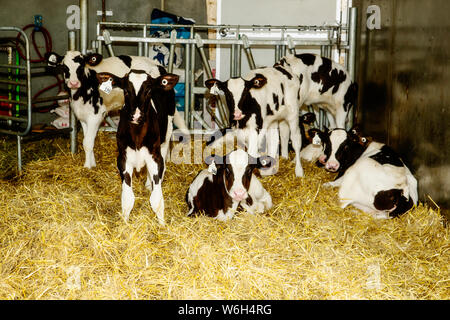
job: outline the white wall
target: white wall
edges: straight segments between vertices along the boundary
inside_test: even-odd
[[[340,6],[341,0],[218,0],[217,8],[217,20],[218,24],[261,25],[276,25],[280,26],[287,25],[320,25],[336,23],[339,18]],[[216,77],[222,80],[228,79],[230,75],[230,48],[223,46],[217,50],[216,60],[217,64]],[[275,53],[273,48],[260,48],[251,49],[257,66],[265,66],[272,65],[275,61]],[[245,54],[242,52],[241,69],[241,73],[244,74],[250,70]],[[310,52],[321,52],[318,50],[310,50]]]

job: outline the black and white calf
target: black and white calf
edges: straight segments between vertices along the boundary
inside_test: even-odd
[[[191,216],[202,214],[221,220],[226,220],[231,219],[239,208],[240,205],[250,213],[261,213],[272,207],[272,200],[270,195],[264,188],[253,172],[257,168],[269,167],[272,163],[274,159],[267,157],[254,158],[246,152],[238,148],[224,157],[214,156],[208,157],[205,161],[210,164],[208,169],[200,171],[191,184],[186,194],[186,199],[189,209],[188,215]]]
[[[110,82],[112,86],[123,89],[125,102],[124,106],[120,111],[120,119],[117,134],[118,155],[117,164],[122,183],[122,215],[127,221],[135,199],[132,187],[132,178],[134,170],[139,172],[145,165],[147,169],[147,178],[146,187],[151,191],[150,204],[157,217],[160,224],[164,224],[164,203],[162,191],[162,183],[165,170],[165,159],[170,142],[172,131],[172,122],[175,112],[174,95],[173,88],[177,82],[179,77],[173,74],[165,74],[153,79],[146,71],[132,70],[125,77],[120,78],[108,73],[97,74],[103,83]]]
[[[290,79],[295,75],[300,82],[299,97],[299,107],[304,106],[312,105],[316,108],[320,108],[325,110],[331,128],[345,128],[345,124],[348,113],[357,101],[358,87],[356,83],[352,82],[350,76],[343,66],[327,58],[315,54],[305,53],[306,54],[287,55],[274,65],[274,68]],[[280,128],[280,133],[281,137],[288,137],[287,128]]]
[[[155,61],[145,57],[129,56],[124,55],[113,57],[103,59],[102,55],[98,54],[93,54],[83,55],[77,51],[68,51],[63,57],[53,52],[46,55],[48,65],[53,67],[64,74],[65,83],[69,90],[71,107],[82,126],[84,136],[83,141],[83,146],[85,153],[85,160],[84,167],[91,168],[96,166],[95,156],[93,151],[96,136],[100,126],[108,112],[119,109],[123,106],[124,102],[123,91],[119,88],[113,88],[110,92],[106,93],[99,89],[98,73],[107,72],[118,77],[123,77],[132,69],[141,70],[145,71],[154,78],[166,73],[165,69]],[[176,111],[174,121],[178,128],[185,130],[187,129],[181,116]]]
[[[387,145],[374,141],[369,137],[363,136],[356,125],[351,130],[335,129],[329,131],[323,140],[326,145],[324,154],[320,159],[327,170],[338,173],[336,180],[325,184],[325,186],[339,187],[339,196],[342,208],[352,205],[378,218],[384,218],[395,217],[404,213],[413,207],[418,202],[417,181],[400,157]]]
[[[279,142],[278,123],[283,120],[288,127],[293,148],[295,152],[295,176],[303,176],[303,170],[300,160],[301,138],[299,123],[299,82],[296,76],[287,77],[276,69],[268,67],[253,70],[243,78],[232,78],[224,82],[214,79],[207,80],[205,84],[212,92],[220,90],[224,92],[228,108],[230,112],[230,126],[235,129],[238,140],[248,146],[248,153],[254,157],[258,157],[259,147],[263,145],[264,137],[267,141],[267,154],[271,157],[277,159]]]

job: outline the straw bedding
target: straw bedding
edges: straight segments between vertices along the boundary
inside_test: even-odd
[[[339,209],[336,189],[323,189],[321,184],[335,176],[304,162],[305,178],[294,178],[294,163],[282,160],[279,172],[274,176],[261,178],[262,183],[272,195],[274,207],[264,215],[254,216],[242,211],[230,222],[221,222],[206,217],[188,218],[185,192],[197,172],[206,166],[199,164],[168,164],[163,186],[166,226],[159,226],[149,204],[149,192],[144,188],[145,175],[138,175],[134,181],[136,200],[128,224],[120,217],[120,197],[121,185],[115,162],[116,144],[112,134],[100,132],[96,150],[97,167],[91,170],[82,168],[84,153],[70,154],[67,140],[62,139],[51,142],[58,151],[49,159],[35,160],[26,164],[24,174],[18,178],[0,181],[0,200],[2,204],[0,219],[0,299],[448,299],[450,295],[449,263],[450,259],[449,231],[443,224],[441,214],[422,203],[408,214],[393,220],[376,220],[353,208]]]

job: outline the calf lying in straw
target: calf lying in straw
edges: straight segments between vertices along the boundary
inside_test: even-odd
[[[204,161],[209,165],[209,169],[204,169],[195,177],[186,194],[186,199],[189,209],[188,216],[194,216],[203,213],[206,215],[223,221],[231,219],[239,208],[241,206],[250,213],[261,213],[272,207],[272,200],[270,195],[264,188],[261,183],[253,173],[254,169],[268,168],[272,165],[273,159],[269,157],[263,157],[255,158],[239,148],[223,157],[217,156],[210,156]]]

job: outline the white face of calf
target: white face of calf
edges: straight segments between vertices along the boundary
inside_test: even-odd
[[[81,87],[82,81],[88,79],[88,70],[86,66],[87,64],[90,66],[95,66],[100,63],[102,59],[102,55],[96,54],[83,55],[78,51],[67,51],[64,56],[60,56],[53,52],[46,54],[46,58],[48,65],[59,69],[63,71],[64,79],[65,83],[69,89],[77,89]]]
[[[256,74],[254,78],[250,80],[245,80],[241,78],[232,78],[225,82],[222,82],[216,79],[210,79],[205,82],[206,87],[213,92],[217,89],[224,92],[228,108],[231,114],[231,119],[237,121],[241,120],[246,116],[250,116],[249,113],[254,112],[253,104],[255,103],[254,99],[251,95],[250,89],[258,89],[263,87],[267,83],[267,79],[261,74]]]
[[[250,186],[250,183],[254,169],[258,168],[267,168],[271,166],[274,161],[269,157],[264,157],[256,158],[252,157],[246,152],[240,149],[238,149],[230,153],[224,157],[212,156],[210,157],[214,159],[216,169],[215,174],[219,175],[223,175],[223,181],[226,193],[235,201],[242,201],[248,198],[248,190]],[[213,160],[206,160],[207,163]]]
[[[347,132],[344,130],[332,130],[331,133],[329,137],[331,146],[331,152],[326,162],[325,163],[325,169],[329,171],[335,172],[339,169],[340,165],[339,161],[336,157],[337,152],[341,146],[347,139]]]

